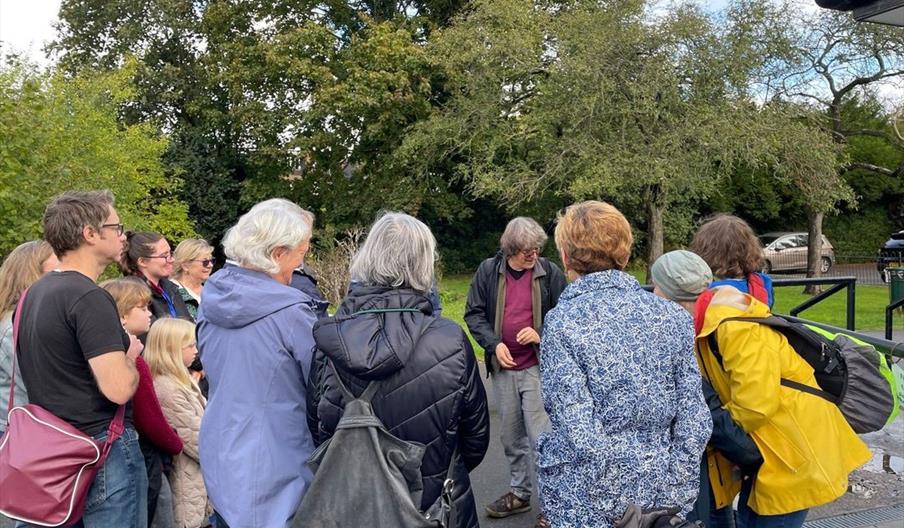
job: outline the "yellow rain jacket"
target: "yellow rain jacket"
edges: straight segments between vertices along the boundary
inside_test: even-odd
[[[755,478],[748,503],[752,510],[761,515],[785,514],[831,502],[846,493],[849,473],[872,458],[870,451],[853,431],[835,405],[819,397],[781,386],[779,381],[784,378],[818,388],[812,368],[790,346],[782,334],[766,326],[744,321],[728,321],[720,326],[722,320],[734,317],[766,317],[771,314],[765,304],[729,286],[718,289],[706,311],[701,331],[697,338],[697,357],[702,375],[709,379],[733,419],[749,434],[760,449],[764,462]],[[730,463],[715,451],[707,449],[709,472],[715,500],[719,507],[728,504],[739,490],[739,480],[731,478]],[[722,366],[709,349],[707,337],[718,328],[716,339],[723,358]]]

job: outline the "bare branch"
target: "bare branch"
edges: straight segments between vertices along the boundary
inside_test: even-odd
[[[860,169],[869,171],[888,176],[894,176],[897,171],[872,164],[860,162],[853,162],[843,166],[842,170],[845,172],[853,170]]]

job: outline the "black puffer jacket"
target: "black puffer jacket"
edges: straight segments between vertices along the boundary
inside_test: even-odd
[[[310,429],[317,445],[331,437],[341,416],[341,397],[333,372],[326,365],[326,356],[334,363],[344,382],[355,395],[359,395],[370,380],[384,380],[372,401],[373,408],[391,434],[403,440],[417,442],[427,446],[421,469],[423,480],[422,509],[430,506],[439,495],[457,441],[461,460],[454,471],[455,489],[453,496],[458,509],[458,527],[465,528],[480,526],[468,475],[483,459],[489,443],[489,418],[485,393],[472,348],[462,329],[452,321],[431,316],[433,309],[428,297],[413,290],[359,287],[345,299],[334,317],[320,320],[313,329],[317,348],[308,389],[308,418]],[[420,312],[358,313],[367,310],[413,308]]]

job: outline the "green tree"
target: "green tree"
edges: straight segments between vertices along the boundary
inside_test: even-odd
[[[470,203],[453,193],[443,174],[412,178],[396,170],[391,156],[409,124],[425,116],[441,88],[425,60],[423,45],[435,27],[445,24],[464,3],[457,0],[322,2],[301,1],[203,2],[184,0],[128,0],[112,3],[101,0],[63,0],[60,14],[59,37],[53,48],[67,72],[78,72],[87,67],[116,68],[133,55],[139,62],[134,78],[135,96],[124,108],[125,123],[151,123],[173,138],[165,158],[169,173],[185,180],[181,193],[202,233],[216,241],[230,221],[246,206],[262,197],[287,196],[314,210],[330,232],[341,232],[355,224],[368,223],[378,208],[391,207],[418,213],[425,203],[438,220],[470,214]]]
[[[734,4],[737,17],[755,21],[780,44],[771,48],[773,60],[769,62],[771,67],[759,70],[754,78],[765,98],[790,101],[809,108],[805,112],[809,121],[829,134],[841,148],[836,181],[858,181],[867,171],[899,182],[904,174],[904,143],[892,133],[887,119],[869,119],[856,109],[858,97],[868,101],[879,84],[904,77],[904,31],[891,26],[853,23],[847,14],[828,10],[810,10],[795,2],[780,4],[747,1]],[[810,195],[811,191],[825,188],[818,185],[801,188],[801,195],[807,205],[809,240],[820,240],[824,214],[835,209],[840,198],[854,207],[853,195],[835,195],[833,199],[822,194]],[[814,243],[808,250],[808,276],[818,276],[819,248]],[[890,188],[899,186],[891,181]]]
[[[650,263],[663,252],[667,218],[684,232],[672,235],[683,239],[701,202],[711,198],[738,167],[769,167],[774,177],[803,186],[824,181],[822,174],[833,174],[837,155],[830,139],[779,105],[759,106],[754,103],[747,78],[737,72],[751,70],[762,57],[736,34],[733,26],[719,26],[694,7],[683,6],[651,19],[641,1],[609,2],[603,10],[597,2],[577,2],[551,7],[511,0],[480,0],[459,22],[435,36],[430,46],[433,59],[447,76],[447,87],[452,96],[430,119],[416,124],[400,151],[415,174],[426,174],[455,160],[452,169],[478,195],[491,196],[513,207],[549,194],[572,200],[600,198],[615,202],[646,228],[646,257]]]
[[[46,202],[54,195],[65,190],[109,189],[114,192],[123,221],[131,229],[152,229],[176,240],[195,234],[187,215],[187,208],[176,196],[180,180],[165,177],[160,158],[168,143],[149,125],[120,126],[117,118],[118,104],[131,96],[128,68],[117,73],[68,79],[58,75],[40,73],[33,67],[14,60],[0,67],[0,254],[4,254],[23,241],[40,237],[41,220]]]

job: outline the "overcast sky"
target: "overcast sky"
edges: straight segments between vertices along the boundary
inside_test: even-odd
[[[55,31],[52,24],[57,20],[60,0],[0,0],[0,44],[4,53],[11,51],[23,53],[33,61],[43,65],[48,63],[43,50],[44,45],[55,38]]]

